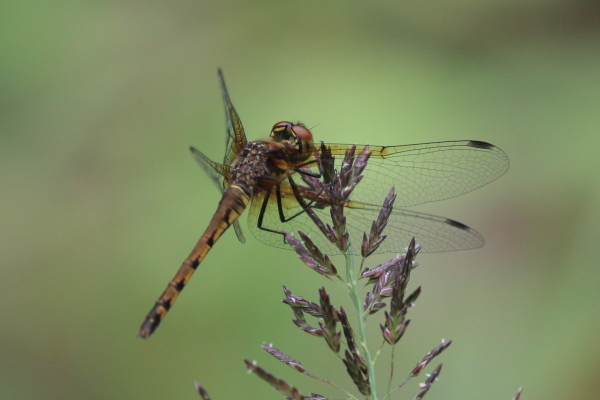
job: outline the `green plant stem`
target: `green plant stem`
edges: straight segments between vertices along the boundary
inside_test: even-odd
[[[346,261],[346,277],[349,294],[357,312],[359,340],[364,353],[368,372],[368,377],[371,390],[371,394],[370,398],[373,400],[378,400],[376,390],[376,380],[374,364],[367,346],[366,335],[366,327],[363,307],[359,298],[359,290],[354,275],[354,255],[350,248],[348,252],[344,253]]]
[[[392,346],[391,355],[391,362],[390,375],[387,388],[387,393],[386,398],[390,398],[392,379],[393,381],[394,369],[394,359],[395,349],[395,345]]]

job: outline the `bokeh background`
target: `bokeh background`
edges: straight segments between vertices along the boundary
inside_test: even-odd
[[[265,137],[275,121],[300,119],[311,127],[318,141],[399,144],[461,139],[489,140],[511,157],[511,170],[498,181],[462,197],[416,208],[468,223],[484,235],[488,243],[480,250],[421,256],[411,284],[423,286],[423,295],[411,313],[412,323],[396,354],[398,375],[402,377],[443,338],[455,341],[439,359],[445,366],[428,399],[511,399],[519,386],[525,386],[524,399],[599,398],[600,215],[600,3],[581,0],[471,1],[188,1],[51,1],[21,1],[0,4],[0,399],[198,399],[192,381],[201,381],[214,399],[281,399],[266,383],[246,373],[241,359],[249,358],[307,393],[312,391],[338,399],[344,394],[292,371],[258,347],[264,340],[300,360],[310,371],[352,388],[340,364],[321,341],[295,329],[289,309],[280,303],[283,283],[296,293],[316,301],[318,287],[329,283],[301,264],[293,253],[267,247],[250,236],[244,246],[228,231],[217,244],[154,336],[147,341],[135,338],[140,322],[205,228],[220,197],[190,155],[187,147],[194,144],[218,161],[222,156],[224,121],[216,69],[223,67],[232,98],[251,140]],[[396,398],[412,398],[423,375],[409,383]],[[369,332],[377,349],[379,330],[375,322]],[[341,292],[331,289],[335,304],[346,302]],[[381,382],[387,374],[383,354]]]

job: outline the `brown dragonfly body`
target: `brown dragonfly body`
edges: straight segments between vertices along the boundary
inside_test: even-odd
[[[353,191],[349,200],[329,198],[323,191],[315,190],[311,181],[320,178],[319,159],[321,154],[314,148],[311,132],[301,123],[279,122],[273,126],[268,140],[248,142],[241,121],[230,100],[221,71],[219,75],[226,116],[226,152],[222,164],[214,162],[195,148],[191,148],[192,154],[222,193],[219,205],[205,232],[148,314],[139,332],[139,337],[146,338],[153,333],[212,246],[232,224],[241,243],[245,241],[237,218],[248,208],[248,227],[259,241],[275,247],[288,248],[281,234],[282,231],[292,232],[300,230],[309,235],[324,253],[330,255],[340,254],[339,249],[323,237],[307,214],[307,208],[327,219],[331,204],[341,204],[347,217],[347,229],[350,234],[359,238],[371,229],[371,223],[379,213],[383,200],[392,186],[397,187],[396,207],[408,207],[458,196],[480,187],[496,179],[506,172],[510,163],[505,153],[494,145],[479,141],[465,140],[393,146],[369,146],[369,163],[361,174],[364,178]],[[457,221],[401,208],[393,208],[386,229],[387,238],[378,248],[377,252],[402,252],[404,244],[416,237],[424,252],[438,252],[471,249],[483,246],[484,240],[476,231]],[[342,156],[354,145],[325,143],[320,146],[335,156]]]
[[[256,192],[270,193],[277,184],[283,180],[288,172],[312,154],[312,135],[305,127],[287,122],[280,122],[274,126],[269,141],[260,141],[248,142],[237,157],[226,179],[228,186],[224,191],[216,211],[206,230],[190,254],[182,264],[174,278],[170,282],[147,316],[138,335],[143,338],[149,337],[159,324],[208,252],[219,238],[241,215]]]

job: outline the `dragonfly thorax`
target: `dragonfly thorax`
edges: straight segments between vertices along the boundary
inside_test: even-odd
[[[287,163],[275,163],[271,156],[283,147],[279,144],[265,141],[248,142],[238,156],[231,171],[229,183],[242,187],[252,194],[254,188],[259,187],[266,189],[272,186],[276,181],[281,179],[285,176],[287,169]]]

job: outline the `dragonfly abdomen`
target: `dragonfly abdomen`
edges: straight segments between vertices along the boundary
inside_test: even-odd
[[[148,314],[140,329],[138,336],[145,339],[152,334],[166,315],[176,299],[208,252],[219,238],[240,216],[250,201],[250,191],[242,185],[231,184],[225,191],[217,209],[208,227],[190,254],[182,264],[176,274]]]

